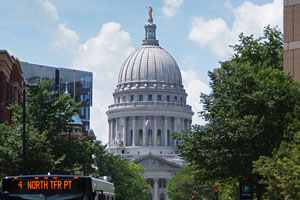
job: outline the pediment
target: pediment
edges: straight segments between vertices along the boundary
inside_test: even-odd
[[[144,168],[146,170],[179,170],[182,168],[181,166],[177,164],[164,159],[154,155],[149,154],[135,160],[132,161],[136,163],[137,164],[141,164]]]

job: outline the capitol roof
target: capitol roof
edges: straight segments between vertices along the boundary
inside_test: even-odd
[[[156,27],[151,18],[145,26],[145,40],[143,40],[142,46],[138,49],[133,52],[125,61],[122,66],[119,75],[118,84],[121,85],[126,83],[149,82],[159,82],[174,85],[182,86],[182,79],[180,70],[175,60],[169,53],[159,46],[158,41],[156,38]]]
[[[142,47],[134,51],[125,61],[120,71],[119,77],[118,84],[133,82],[164,82],[173,84],[182,85],[182,80],[180,71],[178,66],[176,62],[170,54],[162,48],[158,46],[152,45],[143,45]]]

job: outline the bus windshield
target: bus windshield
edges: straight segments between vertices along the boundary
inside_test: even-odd
[[[65,200],[89,200],[93,199],[92,182],[90,177],[81,176],[63,175],[24,175],[26,176],[4,177],[2,181],[2,199],[7,200]]]
[[[81,194],[8,194],[5,199],[6,200],[88,200],[87,195]]]
[[[9,176],[3,177],[2,182],[2,193],[0,193],[0,199],[3,200],[83,200],[102,199],[103,197],[107,200],[114,200],[114,184],[107,181],[86,176],[62,175],[24,175],[22,176]]]

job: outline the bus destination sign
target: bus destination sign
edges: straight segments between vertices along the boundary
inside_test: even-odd
[[[78,180],[74,179],[57,179],[59,178],[53,179],[48,179],[46,176],[45,178],[25,179],[17,179],[13,180],[12,185],[13,189],[17,192],[42,192],[40,191],[49,192],[53,192],[66,193],[78,190],[79,189],[79,185]]]

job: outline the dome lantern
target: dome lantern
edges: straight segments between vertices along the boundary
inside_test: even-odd
[[[145,38],[142,43],[142,45],[150,45],[159,46],[158,40],[156,40],[156,24],[153,24],[152,11],[152,7],[150,7],[148,8],[149,12],[149,16],[148,23],[144,26],[145,30]]]

